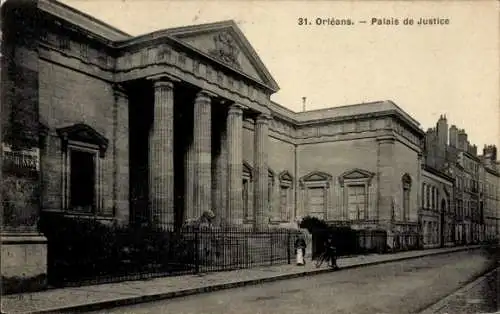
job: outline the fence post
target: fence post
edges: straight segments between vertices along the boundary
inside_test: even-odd
[[[194,229],[195,231],[195,269],[195,273],[198,274],[199,274],[200,270],[200,266],[199,249],[199,239],[200,241],[199,234],[200,230]]]
[[[273,230],[269,230],[271,231],[270,238],[271,245],[270,245],[271,247],[270,262],[271,267],[273,263],[274,242],[274,234]]]
[[[288,264],[291,264],[291,245],[290,241],[291,239],[291,235],[290,237],[291,232],[289,229],[287,232],[287,256]]]

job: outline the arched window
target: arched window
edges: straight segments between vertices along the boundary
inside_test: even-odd
[[[288,171],[284,171],[279,175],[280,193],[280,220],[284,222],[285,221],[290,221],[291,215],[291,210],[293,186],[293,178]]]
[[[253,170],[251,166],[246,162],[243,162],[243,170],[242,175],[243,173],[242,182],[242,196],[243,214],[244,220],[248,221],[253,219],[253,213],[250,208],[250,192],[251,184],[253,177]]]
[[[404,174],[402,178],[403,196],[402,219],[406,221],[409,217],[410,209],[410,198],[411,186],[412,182],[411,178],[408,174]]]
[[[268,209],[271,213],[272,211],[273,202],[274,194],[274,186],[275,176],[273,171],[269,168],[268,169]]]

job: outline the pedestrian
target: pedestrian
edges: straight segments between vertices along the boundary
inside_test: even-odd
[[[301,266],[305,265],[305,258],[306,242],[303,235],[299,234],[296,239],[294,245],[296,253],[296,259],[297,265]]]
[[[333,239],[331,235],[327,237],[327,238],[324,245],[326,253],[327,256],[330,262],[330,266],[334,269],[338,269],[339,268],[337,264],[337,251],[333,241]]]

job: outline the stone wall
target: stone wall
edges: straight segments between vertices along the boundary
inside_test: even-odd
[[[44,156],[42,156],[44,172],[42,203],[43,209],[60,210],[62,202],[61,195],[62,162],[61,158],[62,142],[55,129],[73,125],[77,123],[84,123],[102,134],[111,144],[113,141],[115,122],[114,98],[112,85],[102,80],[44,60],[40,60],[40,120],[49,129],[44,148]],[[112,214],[113,202],[113,161],[112,144],[108,149],[101,160],[102,170],[102,193],[103,203],[102,214],[107,215]]]
[[[328,189],[327,208],[327,220],[342,220],[347,218],[347,211],[345,201],[344,189],[339,182],[339,177],[346,172],[356,169],[360,169],[374,173],[377,173],[377,143],[374,138],[361,138],[345,141],[337,141],[309,144],[304,144],[297,147],[298,157],[298,176],[299,180],[309,174],[316,171],[323,172],[331,176]],[[368,198],[368,218],[376,217],[377,191],[377,179],[373,178],[369,187]],[[308,214],[308,210],[306,207],[306,196],[301,186],[298,196],[298,206],[299,216],[304,216]]]

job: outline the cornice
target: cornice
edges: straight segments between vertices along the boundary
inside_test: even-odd
[[[484,166],[485,171],[487,171],[489,173],[498,177],[500,177],[500,173],[497,170],[489,168],[490,167]]]
[[[452,177],[430,166],[424,164],[422,167],[423,170],[431,174],[439,177],[448,181],[452,184],[453,184],[454,180]]]
[[[142,35],[136,37],[122,42],[121,45],[129,46],[143,43],[151,42],[157,39],[166,38],[174,41],[183,46],[187,49],[192,50],[221,65],[246,76],[258,83],[263,84],[269,91],[271,95],[279,90],[279,86],[267,69],[261,59],[243,33],[232,19],[218,22],[196,25],[192,25],[166,29],[157,31]],[[179,38],[187,37],[193,34],[202,34],[217,31],[228,31],[234,34],[234,38],[239,44],[239,48],[245,53],[251,57],[249,60],[259,74],[265,78],[268,82],[260,82],[254,78],[248,76],[244,73],[222,62],[188,44],[182,42]]]
[[[82,31],[90,35],[109,43],[113,41],[125,39],[131,36],[130,35],[104,22],[64,4],[58,1],[52,0],[37,0],[37,5],[38,9],[52,16],[69,22]]]
[[[189,52],[193,54],[193,57],[198,57],[198,60],[203,61],[211,65],[215,65],[217,69],[235,75],[240,78],[263,90],[268,96],[275,92],[271,87],[239,70],[229,66],[206,53],[166,34],[161,34],[159,35],[150,37],[136,41],[131,41],[114,44],[113,46],[118,49],[120,54],[136,52],[149,47],[157,47],[161,44],[167,44],[173,47],[178,48],[183,52]],[[135,68],[133,67],[128,70],[132,70]],[[149,66],[153,66],[157,64],[152,64]]]

